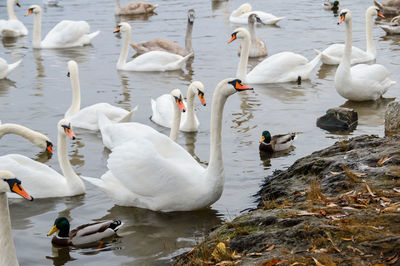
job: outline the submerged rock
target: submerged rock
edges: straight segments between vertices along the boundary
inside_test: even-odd
[[[328,109],[325,115],[317,119],[317,126],[323,129],[333,132],[348,132],[352,131],[357,127],[358,121],[358,116],[357,112],[349,108],[338,107],[334,108]]]
[[[400,102],[396,101],[397,102],[391,102],[387,107],[385,114],[385,135],[390,136],[396,135],[400,135]]]
[[[400,137],[359,136],[343,142],[338,142],[331,146],[298,160],[285,171],[276,171],[270,176],[266,178],[257,196],[258,200],[257,209],[241,215],[215,229],[193,250],[176,258],[175,263],[179,265],[232,265],[298,265],[400,265]],[[213,255],[213,251],[219,243],[224,243],[224,259]]]

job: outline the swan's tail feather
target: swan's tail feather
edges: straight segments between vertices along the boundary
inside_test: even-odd
[[[400,26],[395,27],[388,25],[380,25],[381,28],[388,34],[400,34]]]
[[[103,180],[99,178],[95,178],[89,177],[81,176],[81,178],[90,183],[100,188],[105,189],[106,187],[106,186]]]
[[[285,18],[286,17],[279,17],[277,18],[276,18],[270,21],[268,24],[275,24],[279,22],[281,20]]]
[[[148,12],[153,12],[155,8],[156,9],[158,6],[158,4],[154,5],[148,8],[147,11]]]
[[[117,122],[120,123],[130,122],[132,117],[137,110],[138,108],[138,106],[137,106],[133,109],[126,115],[121,119]]]
[[[97,112],[98,120],[98,126],[100,131],[102,132],[105,126],[112,123],[112,121],[102,112]]]
[[[22,59],[12,64],[9,64],[8,69],[8,74],[11,72],[21,64],[22,60]]]
[[[177,66],[178,64],[178,68],[181,68],[186,61],[195,54],[193,53],[195,52],[192,52],[190,53],[178,61]]]
[[[320,50],[316,49],[314,49],[314,50],[317,55],[322,54],[322,52]]]
[[[93,39],[98,35],[100,34],[100,31],[98,31],[88,34],[89,42]]]

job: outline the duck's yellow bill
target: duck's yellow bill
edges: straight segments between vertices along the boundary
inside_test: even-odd
[[[263,135],[259,142],[261,143],[264,142],[265,138]]]
[[[56,232],[57,230],[58,232],[58,227],[57,229],[56,225],[54,225],[51,230],[47,233],[47,236],[49,236]]]

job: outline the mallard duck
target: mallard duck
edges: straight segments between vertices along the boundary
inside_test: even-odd
[[[328,1],[329,2],[324,2],[324,4],[323,5],[325,10],[330,10],[334,12],[337,12],[339,9],[340,4],[339,1],[330,2]]]
[[[386,25],[380,25],[381,28],[388,34],[400,34],[400,16],[396,16],[391,20],[390,24]]]
[[[271,136],[270,132],[268,131],[263,131],[261,140],[260,141],[259,150],[265,152],[274,152],[281,151],[289,149],[292,145],[294,140],[296,137],[296,133],[282,134]]]
[[[120,0],[116,0],[115,15],[137,15],[146,14],[154,12],[154,9],[159,5],[153,5],[149,3],[137,1],[133,2],[131,2],[122,7],[120,7]]]
[[[52,244],[63,246],[80,246],[96,242],[101,240],[101,239],[109,237],[115,234],[117,231],[123,224],[120,220],[113,221],[111,220],[91,223],[82,225],[70,231],[70,225],[68,219],[64,217],[60,217],[55,220],[54,225],[47,235],[47,237],[58,231],[58,234],[52,238]]]
[[[398,0],[387,0],[381,3],[374,0],[375,5],[380,8],[384,15],[393,16],[400,15],[400,1]]]

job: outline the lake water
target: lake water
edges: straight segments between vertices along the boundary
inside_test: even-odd
[[[388,100],[377,103],[349,103],[334,90],[334,76],[336,68],[319,64],[310,80],[301,84],[256,85],[254,91],[231,96],[225,107],[223,125],[223,149],[225,172],[225,187],[222,197],[208,209],[195,212],[159,213],[141,209],[115,206],[106,195],[88,183],[86,195],[68,198],[37,200],[33,202],[14,200],[10,202],[12,226],[18,258],[21,265],[141,265],[168,264],[172,257],[190,249],[202,238],[202,233],[226,220],[231,220],[247,208],[255,207],[253,195],[257,190],[264,177],[269,175],[276,169],[285,169],[298,159],[314,151],[328,146],[339,140],[362,134],[383,134],[383,117]],[[147,124],[166,134],[170,131],[154,124],[148,119],[151,114],[150,100],[179,87],[186,95],[186,88],[193,80],[200,80],[205,84],[207,102],[211,104],[213,91],[218,81],[235,75],[238,62],[237,50],[240,42],[226,43],[236,26],[228,21],[231,11],[244,2],[233,0],[218,2],[186,0],[159,0],[156,15],[128,20],[132,27],[132,41],[143,41],[162,36],[184,45],[187,9],[194,8],[196,13],[193,35],[195,58],[180,71],[165,73],[140,73],[118,72],[115,67],[121,48],[121,36],[112,33],[118,21],[114,14],[114,1],[101,0],[95,1],[63,0],[58,7],[48,7],[43,10],[43,36],[61,19],[86,20],[91,26],[92,31],[101,30],[101,34],[93,40],[93,45],[82,48],[59,50],[33,50],[31,43],[33,16],[23,17],[34,0],[21,0],[22,9],[15,8],[17,15],[30,31],[29,36],[13,40],[2,40],[0,55],[10,63],[23,58],[22,65],[5,80],[0,80],[0,118],[3,122],[18,123],[47,134],[56,143],[56,125],[70,105],[71,99],[70,81],[67,75],[67,60],[74,59],[79,63],[82,94],[82,107],[99,102],[107,102],[128,109],[140,105],[133,120]],[[322,8],[322,1],[259,0],[251,2],[255,10],[263,10],[278,16],[286,16],[277,26],[257,26],[257,35],[265,40],[270,54],[286,51],[298,52],[310,59],[316,55],[313,49],[323,50],[330,44],[344,42],[345,25],[337,25],[338,18]],[[119,236],[98,249],[94,248],[85,249],[53,248],[47,235],[57,216],[68,216],[72,227],[89,222],[104,219],[120,219],[126,224],[119,230]],[[106,164],[109,152],[103,147],[100,135],[76,128],[77,141],[69,141],[69,155],[76,173],[99,178],[107,169]],[[316,119],[330,108],[339,106],[351,107],[358,111],[359,125],[351,135],[338,135],[329,133],[316,127]],[[201,125],[198,134],[180,134],[178,142],[202,163],[207,163],[209,154],[209,130],[210,104],[203,108],[196,99],[196,107]],[[400,81],[400,36],[388,37],[375,24],[373,32],[378,54],[377,63],[383,64],[392,72],[394,80]],[[261,132],[267,129],[273,134],[292,132],[299,132],[294,149],[284,156],[261,161],[258,149]],[[56,154],[47,162],[39,148],[16,136],[6,136],[0,140],[0,154],[17,153],[39,160],[60,171]],[[342,4],[342,8],[351,8],[353,15],[353,44],[365,49],[364,12],[373,1],[353,0]],[[399,86],[395,85],[384,97],[391,98],[400,96]],[[6,18],[5,0],[0,3],[0,19]],[[256,65],[259,60],[251,60],[250,65]]]

